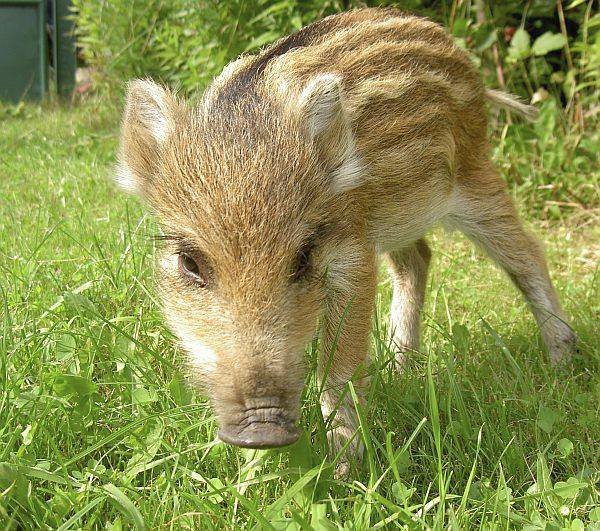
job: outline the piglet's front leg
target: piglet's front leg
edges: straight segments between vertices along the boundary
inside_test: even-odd
[[[354,268],[345,272],[343,267],[334,267],[329,270],[328,297],[322,331],[322,349],[318,369],[319,380],[323,388],[321,396],[321,405],[323,417],[329,428],[328,437],[332,459],[347,446],[345,452],[341,455],[336,468],[336,476],[341,477],[347,475],[352,460],[361,461],[363,449],[358,428],[358,417],[347,382],[351,380],[361,401],[367,384],[365,373],[376,284],[376,274],[374,253],[367,249],[361,249],[360,260],[353,260]]]

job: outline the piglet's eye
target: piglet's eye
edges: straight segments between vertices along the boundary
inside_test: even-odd
[[[203,271],[202,263],[187,253],[179,253],[178,262],[179,269],[184,276],[195,283],[200,287],[206,287],[207,283],[207,275],[206,271]]]
[[[311,267],[311,256],[313,248],[312,241],[303,245],[297,253],[294,265],[294,270],[292,276],[292,280],[295,282],[300,281],[307,277],[310,271]]]

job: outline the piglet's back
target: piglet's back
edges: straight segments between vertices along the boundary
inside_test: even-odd
[[[342,81],[345,105],[357,143],[358,151],[375,173],[385,173],[392,167],[400,167],[408,161],[396,160],[399,145],[443,145],[444,167],[453,174],[458,166],[463,174],[479,162],[470,158],[469,153],[486,151],[486,117],[484,106],[484,86],[467,53],[458,47],[442,27],[427,19],[403,14],[395,9],[362,9],[328,17],[314,23],[268,47],[256,56],[244,57],[231,65],[216,81],[210,93],[210,99],[226,104],[246,100],[271,98],[275,91],[285,91],[290,98],[299,97],[300,92],[316,75],[329,73],[339,76]],[[439,159],[440,152],[430,155]]]

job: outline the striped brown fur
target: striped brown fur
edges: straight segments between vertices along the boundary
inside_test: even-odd
[[[139,193],[156,213],[168,236],[158,273],[166,317],[189,355],[190,376],[207,387],[221,422],[221,438],[235,444],[256,447],[285,444],[294,439],[303,374],[302,352],[320,320],[323,352],[318,375],[327,377],[322,403],[324,415],[332,421],[331,437],[336,449],[353,436],[357,418],[350,400],[338,401],[344,385],[354,375],[359,390],[366,384],[361,376],[368,348],[378,255],[385,255],[394,284],[391,331],[399,365],[406,353],[418,349],[419,315],[423,302],[430,251],[422,237],[436,222],[462,230],[504,268],[530,303],[554,362],[566,358],[576,340],[562,313],[538,244],[521,226],[504,184],[490,162],[487,134],[486,101],[533,118],[534,109],[501,92],[487,90],[470,58],[435,22],[390,10],[362,9],[329,17],[273,44],[255,56],[244,56],[228,66],[206,91],[198,106],[190,108],[167,89],[147,80],[130,83],[123,124],[120,177],[124,186]],[[350,446],[356,454],[361,448],[354,442]]]

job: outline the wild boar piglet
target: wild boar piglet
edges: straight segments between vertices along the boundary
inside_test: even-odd
[[[536,110],[499,91],[486,90],[467,53],[455,45],[444,29],[431,21],[391,10],[363,9],[332,16],[312,24],[252,56],[244,56],[227,66],[195,105],[186,104],[166,88],[144,79],[129,83],[122,129],[119,179],[123,187],[140,195],[157,216],[165,235],[157,275],[166,317],[188,356],[190,378],[206,388],[220,422],[220,439],[237,446],[260,448],[288,445],[297,439],[300,396],[305,375],[304,350],[320,323],[321,347],[319,378],[326,376],[321,403],[334,451],[346,445],[359,455],[354,404],[343,388],[351,377],[362,393],[376,286],[377,258],[381,254],[388,264],[394,288],[390,327],[399,368],[406,354],[419,348],[419,316],[424,296],[430,252],[423,235],[438,222],[463,231],[506,271],[530,304],[553,362],[567,358],[576,340],[560,308],[539,244],[522,228],[504,183],[491,163],[487,135],[486,102],[533,118]]]

